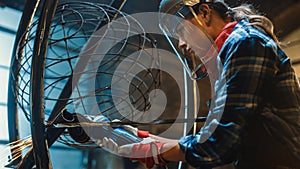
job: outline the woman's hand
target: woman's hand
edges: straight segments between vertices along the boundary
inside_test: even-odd
[[[163,166],[167,165],[166,164],[161,155],[161,151],[164,144],[160,142],[149,137],[148,138],[144,138],[141,142],[137,143],[128,144],[121,146],[120,146],[115,142],[112,139],[105,137],[102,142],[102,147],[109,151],[125,157],[127,157],[134,161],[139,161],[146,165],[147,168],[150,169],[154,167],[154,165]]]

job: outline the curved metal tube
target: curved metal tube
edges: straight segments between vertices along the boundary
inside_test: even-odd
[[[23,14],[22,15],[19,25],[14,44],[11,60],[10,71],[9,76],[7,108],[8,116],[9,141],[9,142],[13,142],[19,140],[20,138],[19,132],[18,115],[18,108],[16,92],[18,89],[17,84],[18,86],[19,80],[20,60],[22,60],[22,55],[24,47],[25,42],[25,38],[22,37],[27,37],[28,30],[32,22],[32,18],[33,18],[36,12],[37,7],[40,1],[41,0],[28,0],[25,5]],[[14,160],[12,165],[16,165],[21,160],[21,156],[16,160]],[[13,159],[16,156],[12,148],[11,150],[11,155]]]
[[[36,35],[33,54],[31,74],[31,83],[30,87],[31,95],[30,93],[31,113],[31,122],[32,144],[34,152],[34,156],[35,162],[37,169],[51,169],[52,167],[49,156],[48,149],[48,145],[47,141],[45,137],[44,112],[44,105],[43,101],[44,95],[44,90],[43,79],[45,70],[44,68],[45,64],[46,54],[48,43],[48,39],[52,21],[56,8],[58,0],[51,1],[45,1],[43,5],[42,12],[40,16]],[[37,98],[37,104],[35,101]]]

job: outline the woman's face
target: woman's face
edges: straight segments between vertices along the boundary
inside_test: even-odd
[[[185,52],[187,52],[190,54],[194,53],[200,57],[211,47],[212,43],[209,36],[210,36],[205,29],[205,25],[203,28],[196,20],[197,19],[192,18],[192,19],[182,21],[176,28],[176,33],[178,40],[178,48],[179,48]]]
[[[189,44],[189,41],[191,44],[191,39],[189,38],[190,34],[187,29],[187,27],[186,29],[183,23],[179,23],[181,24],[177,27],[176,32],[176,33],[178,37],[178,48],[179,48],[184,51],[190,53],[194,52],[193,51],[193,50]]]
[[[180,23],[176,28],[176,33],[178,40],[178,48],[181,49],[183,55],[182,56],[188,63],[190,69],[192,73],[194,73],[195,77],[201,79],[207,75],[207,69],[202,65],[208,63],[215,55],[217,53],[214,47],[214,42],[212,41],[210,36],[205,29],[205,28],[198,24],[198,20],[190,19],[192,20],[185,20]],[[196,26],[197,24],[200,26]]]

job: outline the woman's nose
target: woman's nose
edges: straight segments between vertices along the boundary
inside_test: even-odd
[[[181,49],[186,49],[187,47],[187,43],[180,38],[179,37],[178,47]]]

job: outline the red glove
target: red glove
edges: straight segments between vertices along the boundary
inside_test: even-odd
[[[149,132],[147,131],[137,130],[139,129],[129,125],[119,125],[121,126],[117,126],[143,139],[144,140],[138,143],[127,144],[122,146],[119,146],[115,141],[110,138],[106,138],[105,136],[103,140],[98,140],[97,144],[102,147],[109,151],[117,154],[122,155],[136,161],[137,160],[145,164],[148,169],[152,168],[154,165],[165,166],[166,162],[162,159],[161,154],[161,149],[163,145],[164,144],[160,142],[153,139],[149,137]],[[119,122],[120,120],[115,119],[117,120],[113,120],[113,122]]]
[[[142,142],[138,143],[129,144],[121,146],[118,146],[112,139],[104,138],[102,144],[103,142],[102,146],[109,151],[112,152],[116,153],[125,157],[129,157],[132,160],[137,160],[145,164],[148,169],[152,169],[154,165],[163,166],[167,165],[166,164],[161,155],[161,150],[163,145],[164,144],[149,137],[148,138],[144,138]]]
[[[166,164],[161,155],[161,149],[163,145],[163,143],[156,141],[152,141],[152,142],[144,144],[144,143],[135,144],[132,146],[131,147],[131,151],[130,158],[133,160],[137,160],[145,164],[148,169],[152,168],[155,165],[161,166],[165,166]],[[128,145],[125,145],[121,147],[120,146],[119,151],[120,155],[122,152],[123,151],[127,149],[124,147]]]

